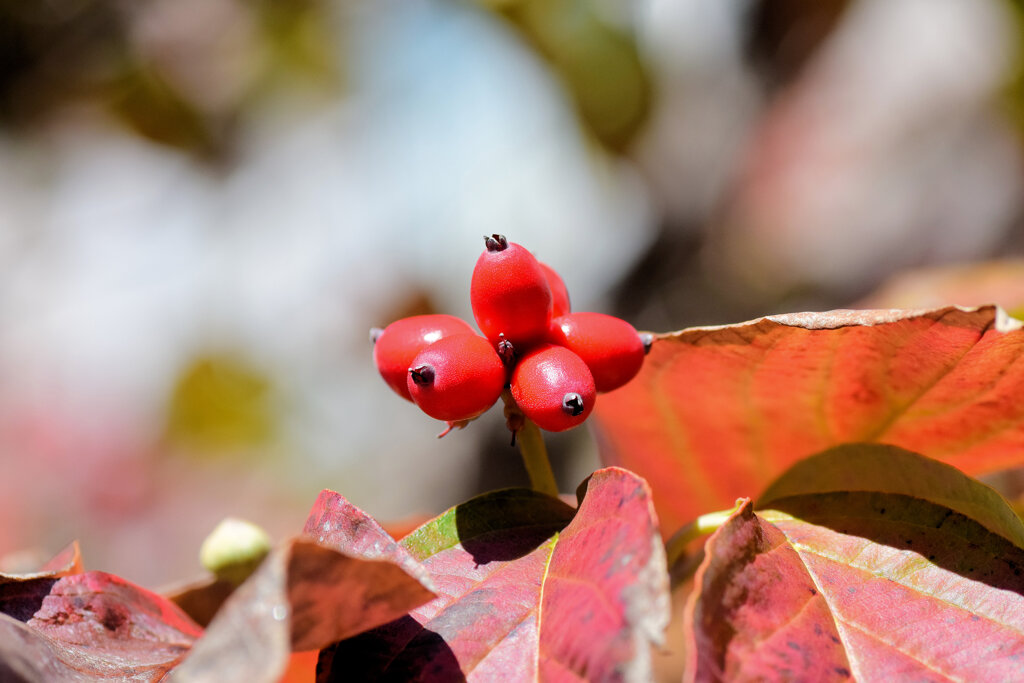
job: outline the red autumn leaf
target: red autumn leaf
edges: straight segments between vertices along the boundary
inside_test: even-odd
[[[168,600],[117,577],[101,572],[87,572],[58,579],[42,578],[18,584],[22,588],[37,586],[38,608],[26,622],[7,614],[0,614],[0,680],[53,681],[111,680],[159,681],[187,652],[202,630]]]
[[[435,597],[424,581],[425,571],[369,517],[333,492],[324,491],[316,503],[303,536],[270,553],[256,572],[230,595],[184,663],[175,672],[175,680],[202,681],[244,680],[248,682],[275,682],[289,670],[293,651],[315,650],[397,618]],[[378,551],[394,545],[398,552]]]
[[[995,307],[966,310],[951,307],[932,311],[840,311],[773,316],[742,324],[710,328],[694,328],[658,337],[638,377],[626,386],[602,397],[595,408],[595,423],[604,462],[625,466],[655,483],[655,503],[666,534],[706,512],[730,507],[737,497],[756,495],[795,461],[844,442],[876,442],[897,445],[951,464],[971,474],[982,474],[1024,463],[1024,330]]]
[[[993,491],[955,471],[910,453],[869,446],[815,457],[791,482],[784,477],[777,490],[785,494],[773,502],[786,512],[754,512],[748,500],[709,540],[688,610],[688,679],[700,681],[725,680],[1021,680],[1024,676],[1024,550],[1006,537],[1024,538],[1024,527]],[[851,481],[851,491],[827,484],[816,493],[808,470],[820,467],[825,480],[852,459],[877,473]],[[915,495],[927,489],[912,481],[914,472],[938,488],[942,503]],[[882,467],[887,457],[895,482],[884,482]]]
[[[530,490],[516,489],[488,493],[452,509],[410,534],[401,544],[423,563],[438,588],[439,597],[396,621],[336,645],[322,653],[319,680],[392,680],[641,681],[650,679],[650,643],[658,641],[667,620],[668,590],[664,556],[646,483],[625,470],[610,468],[595,473],[586,485],[586,493],[577,512],[560,501]]]
[[[323,490],[317,499],[304,526],[303,534],[321,545],[352,555],[368,559],[386,560],[399,566],[426,586],[430,585],[429,575],[413,556],[373,519],[336,492]]]

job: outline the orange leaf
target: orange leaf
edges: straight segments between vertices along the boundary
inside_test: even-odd
[[[702,513],[731,506],[737,497],[756,495],[789,466],[807,456],[845,442],[891,443],[946,462],[975,475],[1024,464],[1024,335],[1019,322],[990,306],[974,309],[946,308],[930,311],[840,311],[773,316],[738,325],[689,329],[658,337],[637,379],[600,399],[595,410],[595,424],[604,462],[631,468],[654,484],[654,501],[666,534]]]

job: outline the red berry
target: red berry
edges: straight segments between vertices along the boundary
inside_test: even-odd
[[[566,348],[550,344],[543,344],[528,352],[518,363],[513,373],[511,384],[511,393],[523,414],[543,429],[554,432],[564,431],[580,424],[589,416],[596,399],[596,389],[591,373],[581,358]]]
[[[413,360],[420,351],[442,338],[457,334],[474,334],[473,329],[464,321],[454,316],[443,314],[432,314],[409,317],[399,320],[386,327],[383,331],[375,330],[371,335],[375,336],[373,354],[378,370],[385,381],[393,390],[407,400],[412,400],[407,387],[407,377],[409,368]]]
[[[428,415],[440,420],[455,421],[472,419],[489,409],[498,399],[505,385],[506,369],[494,348],[486,339],[474,333],[448,336],[424,348],[413,360],[408,369],[407,387],[414,402]]]
[[[518,351],[541,340],[546,335],[552,313],[552,294],[543,270],[535,257],[520,245],[507,242],[504,236],[494,235],[484,239],[487,249],[479,258],[474,269],[471,282],[471,304],[475,319],[481,331],[494,345],[499,343],[501,333]]]
[[[548,341],[567,348],[582,358],[592,373],[598,392],[607,392],[622,386],[634,377],[641,368],[645,353],[644,339],[628,322],[610,315],[598,313],[581,312],[569,314],[552,320]]]
[[[569,296],[567,289],[560,275],[552,268],[541,261],[540,265],[545,274],[550,289],[552,294],[553,305],[552,312],[552,317],[559,317],[567,314],[571,312],[571,308]]]

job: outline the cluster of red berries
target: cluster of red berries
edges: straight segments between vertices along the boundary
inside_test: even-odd
[[[427,414],[452,425],[471,420],[492,407],[507,386],[521,413],[546,431],[563,431],[582,423],[593,409],[597,393],[612,391],[635,377],[651,344],[651,335],[641,335],[625,320],[599,313],[571,313],[568,293],[560,276],[520,245],[508,242],[502,234],[485,237],[486,249],[477,261],[471,280],[471,306],[482,337],[460,318],[441,314],[414,316],[373,331],[374,359],[381,376],[395,392],[419,406]]]

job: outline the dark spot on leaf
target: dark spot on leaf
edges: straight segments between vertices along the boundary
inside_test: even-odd
[[[905,539],[905,544],[909,546],[913,544],[913,541],[910,539]]]
[[[128,620],[127,616],[119,610],[113,609],[104,613],[101,618],[102,625],[109,631],[115,631],[120,627],[125,624]]]
[[[841,640],[834,634],[830,636],[831,641],[834,643],[839,644]]]
[[[980,617],[979,616],[975,614],[971,614],[970,616],[970,620],[973,621],[979,621],[980,619]]]
[[[886,514],[886,508],[882,507],[879,512],[883,515]]]
[[[816,596],[817,595],[817,591],[813,588],[809,588],[811,587],[807,588],[812,596]]]
[[[845,678],[849,678],[851,676],[851,672],[847,668],[843,667],[834,667],[834,672],[838,675]]]
[[[854,594],[857,592],[857,588],[852,586],[847,588],[847,590],[848,594]]]
[[[936,557],[934,554],[930,554],[928,557],[929,562],[930,561],[934,561]]]
[[[787,646],[791,649],[796,651],[800,651],[801,649],[801,645],[797,642],[790,640],[791,641],[787,641]]]

